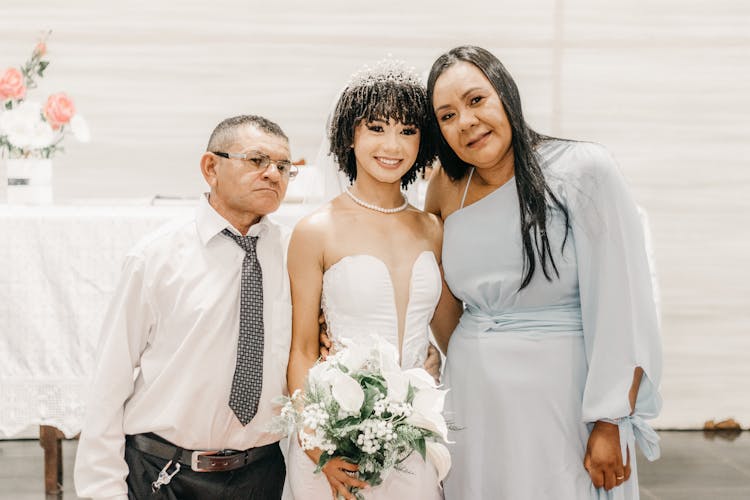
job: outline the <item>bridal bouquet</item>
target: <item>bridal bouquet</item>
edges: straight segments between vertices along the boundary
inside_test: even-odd
[[[400,465],[414,450],[435,465],[439,481],[444,478],[451,466],[450,455],[442,442],[447,441],[447,424],[441,413],[446,391],[438,389],[433,378],[423,368],[403,370],[399,367],[397,349],[386,341],[377,337],[357,342],[343,340],[341,349],[324,361],[320,361],[310,370],[304,391],[297,391],[289,398],[282,398],[283,407],[276,423],[276,431],[297,434],[304,450],[319,448],[323,451],[316,469],[318,473],[331,458],[338,456],[358,465],[358,478],[374,486],[381,483],[385,474],[392,469],[400,469]]]
[[[36,87],[36,80],[43,77],[49,61],[45,60],[46,50],[46,40],[42,39],[35,47],[29,59],[20,68],[10,67],[0,73],[0,154],[6,154],[11,158],[49,158],[57,151],[62,149],[61,143],[68,130],[81,142],[88,142],[90,136],[86,122],[76,111],[73,101],[64,93],[56,93],[49,96],[44,104],[37,102],[26,100],[28,90]]]

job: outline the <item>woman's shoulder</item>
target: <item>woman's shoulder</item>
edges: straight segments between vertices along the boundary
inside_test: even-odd
[[[593,142],[571,141],[555,141],[559,144],[550,144],[540,151],[546,163],[544,167],[545,177],[550,188],[568,208],[575,212],[580,209],[585,209],[593,204],[605,206],[608,200],[627,189],[626,181],[611,153],[605,146]]]
[[[460,181],[463,177],[459,179],[455,180],[449,176],[447,172],[439,164],[434,167],[430,177],[430,185],[434,184],[436,188],[449,191],[454,191],[459,189]]]
[[[545,141],[539,146],[538,151],[541,157],[543,168],[550,174],[569,179],[584,178],[598,178],[617,172],[617,165],[613,157],[607,148],[601,144],[593,142],[553,139]]]
[[[429,237],[433,238],[438,237],[442,238],[442,229],[443,225],[442,220],[438,215],[412,207],[410,210],[413,214],[419,225],[420,230]]]
[[[334,199],[319,207],[309,214],[301,218],[295,225],[292,232],[292,240],[301,241],[307,243],[324,239],[331,230],[333,223],[333,209]]]
[[[425,211],[437,215],[444,220],[451,213],[457,209],[460,203],[462,180],[453,180],[440,166],[436,166],[434,169],[430,178],[425,201]]]

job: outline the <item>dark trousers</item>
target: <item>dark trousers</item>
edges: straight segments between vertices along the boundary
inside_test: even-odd
[[[181,465],[181,469],[171,480],[169,484],[163,485],[156,492],[152,492],[152,484],[168,461],[137,450],[128,442],[125,449],[125,459],[129,468],[129,474],[127,478],[129,500],[264,500],[277,500],[281,498],[286,471],[282,453],[279,447],[275,446],[275,452],[242,468],[223,472],[193,472],[188,465]],[[173,464],[167,471],[171,474],[174,470]]]

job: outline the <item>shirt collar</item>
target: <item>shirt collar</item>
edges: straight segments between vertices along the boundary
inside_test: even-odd
[[[200,239],[203,245],[207,245],[210,240],[225,229],[228,229],[235,234],[240,235],[239,231],[235,228],[210,205],[208,198],[208,193],[204,193],[200,198],[199,204],[196,211],[196,217],[197,231]],[[247,236],[260,236],[269,231],[275,229],[275,225],[267,216],[263,216],[258,222],[250,227]]]

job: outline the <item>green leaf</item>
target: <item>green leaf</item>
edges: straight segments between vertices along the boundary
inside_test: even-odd
[[[356,416],[349,416],[345,418],[340,420],[336,422],[336,427],[344,427],[352,425],[356,425],[360,423],[360,418]]]
[[[363,388],[368,387],[375,389],[384,394],[387,392],[385,381],[381,377],[370,375],[363,375],[360,379],[360,383]]]
[[[42,74],[49,64],[49,61],[40,61],[38,65],[38,69],[37,71],[40,76],[42,76]]]
[[[317,466],[315,470],[316,473],[320,472],[325,465],[333,458],[333,455],[329,455],[327,452],[323,452],[320,457]]]
[[[361,452],[356,444],[355,438],[343,440],[337,443],[337,454],[347,457],[354,461],[359,458]]]
[[[408,387],[406,401],[409,403],[413,402],[413,399],[416,393],[415,389],[410,383]]]
[[[366,419],[372,414],[376,401],[376,397],[381,393],[378,389],[371,386],[366,386],[364,389],[365,397],[363,405],[362,405],[360,414],[362,419]]]
[[[426,443],[424,438],[419,438],[421,439],[416,440],[414,444],[415,444],[415,448],[420,454],[423,460],[427,459],[426,458]]]

